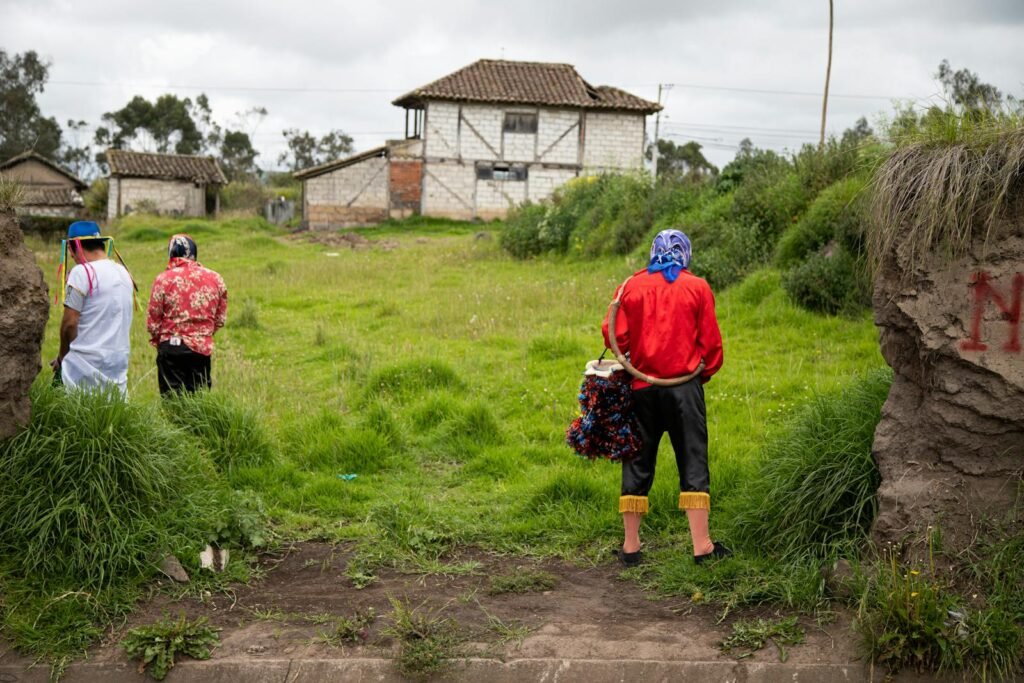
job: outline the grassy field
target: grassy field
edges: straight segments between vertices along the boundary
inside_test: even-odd
[[[381,564],[423,571],[462,571],[449,552],[469,544],[520,555],[556,555],[582,562],[604,562],[621,537],[617,466],[578,459],[562,441],[574,413],[583,364],[601,353],[600,323],[615,286],[639,265],[621,258],[587,262],[555,258],[514,262],[497,247],[496,227],[426,222],[361,231],[368,241],[357,249],[293,238],[251,218],[216,222],[131,218],[112,229],[119,248],[143,292],[133,328],[129,389],[133,402],[158,402],[154,357],[144,329],[144,304],[154,277],[165,265],[166,237],[178,230],[191,233],[199,244],[201,262],[223,274],[230,292],[229,325],[218,334],[214,368],[214,391],[256,411],[276,455],[262,465],[230,467],[230,484],[259,495],[283,537],[357,541],[362,564],[351,571],[369,576]],[[855,319],[815,315],[792,306],[781,289],[777,273],[763,270],[718,296],[718,314],[725,342],[725,367],[707,387],[713,501],[712,530],[729,528],[730,497],[759,472],[765,439],[778,431],[795,408],[817,394],[845,387],[853,376],[882,367],[875,328],[867,315]],[[642,533],[654,566],[636,573],[658,590],[686,590],[692,570],[685,519],[675,507],[677,481],[671,457],[664,457]],[[52,288],[58,247],[32,243]],[[44,348],[45,362],[56,354],[59,309],[53,307]]]

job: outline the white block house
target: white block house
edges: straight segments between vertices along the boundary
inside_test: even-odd
[[[591,86],[568,64],[481,60],[394,100],[406,113],[406,139],[355,156],[296,173],[304,182],[303,213],[306,224],[314,230],[371,221],[371,214],[382,217],[412,213],[459,219],[500,219],[515,204],[544,199],[566,181],[582,175],[642,169],[646,118],[661,106],[610,86]]]

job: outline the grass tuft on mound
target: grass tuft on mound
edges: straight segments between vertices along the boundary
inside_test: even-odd
[[[797,413],[782,434],[767,443],[762,453],[762,465],[759,475],[751,479],[733,501],[730,536],[739,546],[788,559],[803,557],[826,559],[850,552],[866,538],[877,509],[875,494],[879,483],[877,468],[871,456],[871,446],[882,406],[887,396],[892,377],[891,370],[885,368],[859,377],[841,391],[816,397]]]
[[[192,393],[179,393],[166,399],[163,404],[165,414],[171,423],[192,434],[222,472],[230,472],[237,468],[260,466],[271,463],[274,459],[275,451],[264,427],[264,421],[256,409],[241,403],[222,393],[209,391]]]
[[[451,367],[443,362],[435,360],[415,360],[387,367],[373,374],[366,383],[366,393],[368,398],[383,398],[387,397],[403,400],[422,392],[439,389],[461,389],[465,385]]]
[[[167,424],[152,407],[127,402],[116,392],[66,392],[39,382],[32,388],[33,418],[28,428],[0,445],[0,557],[7,573],[41,582],[72,582],[81,589],[101,588],[126,577],[149,573],[160,554],[179,544],[171,536],[187,527],[198,512],[192,505],[190,493],[205,486],[201,482],[211,474],[209,465],[189,447],[181,432]]]

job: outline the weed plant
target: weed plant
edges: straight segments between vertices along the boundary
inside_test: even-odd
[[[558,580],[556,576],[548,572],[534,568],[520,566],[514,572],[492,576],[489,583],[488,594],[493,595],[512,593],[542,592],[552,590],[557,584]]]
[[[217,631],[206,625],[206,618],[201,618],[190,622],[183,613],[177,620],[166,619],[153,624],[131,629],[122,642],[122,646],[129,657],[140,661],[139,671],[146,670],[157,681],[163,680],[175,664],[176,657],[183,655],[199,660],[209,659],[213,649],[220,643]]]
[[[382,634],[393,638],[397,643],[395,658],[396,667],[401,675],[419,680],[442,674],[451,667],[453,659],[459,656],[459,648],[463,640],[459,635],[455,622],[438,614],[422,605],[414,607],[394,597],[388,597],[392,607],[391,624],[382,629]]]
[[[721,644],[721,650],[738,659],[750,657],[754,652],[763,649],[770,641],[777,647],[780,662],[785,662],[789,656],[785,647],[803,643],[805,636],[804,630],[800,627],[797,617],[791,616],[774,620],[759,618],[751,620],[738,620],[732,624],[732,632]]]

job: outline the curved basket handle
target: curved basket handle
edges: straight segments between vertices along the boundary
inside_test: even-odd
[[[610,304],[608,314],[608,321],[609,325],[608,334],[611,350],[617,360],[629,374],[642,381],[657,386],[663,386],[667,387],[680,385],[690,381],[699,376],[705,368],[705,363],[702,358],[695,371],[687,375],[673,378],[656,378],[642,372],[635,368],[619,349],[616,337],[615,325],[617,316],[621,303],[621,296],[626,284],[633,276],[629,277],[621,285],[615,298]]]

